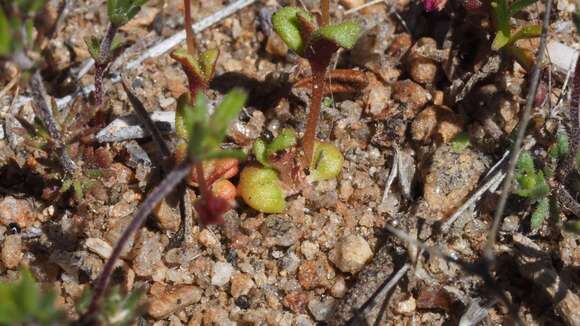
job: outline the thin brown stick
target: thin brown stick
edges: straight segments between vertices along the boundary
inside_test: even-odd
[[[549,27],[550,15],[552,4],[552,0],[548,0],[546,6],[543,23],[542,33],[534,67],[532,67],[530,87],[527,95],[526,104],[512,151],[505,180],[502,189],[501,195],[495,215],[492,227],[488,235],[485,251],[485,259],[491,264],[494,260],[494,250],[498,229],[503,217],[504,212],[508,197],[510,193],[514,177],[514,173],[517,163],[523,141],[531,116],[531,111],[539,84],[541,72],[541,67],[545,52],[547,31]]]
[[[84,325],[96,323],[96,316],[100,309],[100,305],[111,276],[114,270],[115,264],[126,244],[131,237],[142,225],[146,219],[160,201],[166,196],[189,174],[192,164],[190,160],[186,160],[169,173],[165,179],[156,187],[152,191],[138,209],[129,225],[126,228],[117,242],[99,277],[96,282],[89,308],[85,314],[81,318],[80,323]]]

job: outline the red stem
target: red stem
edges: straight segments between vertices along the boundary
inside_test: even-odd
[[[195,40],[193,34],[192,28],[191,9],[191,0],[184,0],[184,20],[186,35],[186,39],[188,52],[191,56],[195,54]]]
[[[308,167],[312,161],[314,153],[314,145],[316,137],[316,131],[318,122],[325,83],[325,74],[328,62],[322,63],[310,61],[313,79],[312,86],[312,95],[307,124],[304,136],[304,145],[305,163]]]
[[[197,179],[202,198],[202,200],[210,195],[210,190],[206,181],[203,169],[203,165],[201,161],[195,163],[195,167],[197,175]]]
[[[321,11],[322,15],[321,20],[321,26],[325,26],[329,24],[330,20],[329,13],[329,0],[321,0]]]

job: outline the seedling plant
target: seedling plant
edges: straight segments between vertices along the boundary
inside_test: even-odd
[[[110,22],[104,37],[93,36],[87,37],[85,41],[91,56],[95,61],[95,103],[98,108],[103,104],[103,79],[108,67],[122,51],[121,41],[117,35],[118,29],[135,17],[147,0],[107,0],[107,14]]]

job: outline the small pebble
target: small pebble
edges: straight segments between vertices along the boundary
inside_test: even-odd
[[[438,67],[436,62],[429,58],[422,56],[417,49],[425,47],[426,48],[436,49],[436,41],[431,38],[423,37],[417,41],[409,51],[410,51],[407,57],[407,67],[409,74],[414,81],[420,84],[425,85],[434,84],[437,73]]]
[[[409,316],[413,314],[415,312],[416,308],[416,301],[412,296],[408,298],[408,299],[400,301],[395,305],[394,311],[396,314]]]
[[[198,287],[189,285],[167,288],[160,287],[158,294],[152,292],[153,296],[149,301],[147,312],[150,316],[156,319],[160,319],[183,308],[200,301],[202,295],[202,291]]]
[[[229,282],[231,278],[234,271],[233,267],[230,263],[220,262],[216,262],[213,266],[211,281],[211,284],[217,286],[223,286]]]
[[[21,236],[17,234],[11,234],[6,237],[2,246],[1,257],[3,262],[6,267],[10,269],[14,269],[18,267],[24,255],[22,251],[22,243]]]
[[[308,302],[308,308],[315,320],[320,322],[328,320],[331,316],[331,314],[336,303],[335,299],[330,297],[325,300],[314,299]]]
[[[16,223],[20,228],[25,228],[33,223],[34,217],[31,206],[26,200],[22,199],[18,199],[11,196],[5,196],[0,202],[0,223],[6,226],[10,225],[12,223]]]
[[[255,285],[251,277],[246,274],[240,273],[233,276],[231,280],[231,285],[230,289],[231,295],[235,298],[242,296],[246,296]]]
[[[331,261],[342,271],[346,273],[356,273],[361,270],[367,261],[371,258],[373,254],[369,245],[365,239],[357,235],[350,235],[340,238],[330,255]]]

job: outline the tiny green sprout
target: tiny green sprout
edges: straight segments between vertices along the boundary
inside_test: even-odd
[[[43,292],[38,285],[31,273],[27,270],[22,270],[20,281],[13,283],[0,283],[0,325],[62,325],[67,323],[64,314],[60,311],[56,309],[55,304],[56,295],[52,292]]]
[[[333,54],[340,48],[351,49],[358,40],[362,32],[361,28],[358,24],[351,22],[336,24],[323,24],[323,26],[317,26],[316,21],[311,14],[301,8],[291,7],[286,7],[279,10],[273,15],[272,22],[274,30],[289,47],[299,55],[307,59],[311,67],[313,79],[312,86],[312,96],[303,144],[304,148],[304,162],[309,166],[313,159],[317,124],[320,113],[322,98],[325,86],[325,74]],[[328,17],[327,6],[323,6],[323,17]]]
[[[286,208],[285,195],[281,183],[275,170],[270,168],[255,166],[246,166],[242,171],[240,175],[240,179],[238,187],[238,191],[242,198],[249,206],[258,211],[265,213],[280,213]]]
[[[112,24],[118,27],[125,25],[129,21],[139,12],[141,8],[148,0],[107,0],[107,12],[110,20]]]
[[[117,57],[120,53],[121,48],[122,50],[121,43],[121,38],[117,35],[115,35],[111,44],[110,50],[110,54],[106,56],[101,56],[101,45],[103,41],[102,38],[94,35],[86,37],[84,41],[88,49],[91,56],[97,63],[102,64],[107,64],[106,61]],[[105,59],[105,62],[102,61]]]
[[[219,55],[219,50],[215,49],[210,49],[202,53],[198,56],[191,55],[186,49],[178,49],[169,54],[173,59],[180,63],[188,79],[190,90],[190,94],[196,94],[198,89],[206,89],[213,78],[215,74],[215,68]]]
[[[468,133],[461,133],[451,141],[451,148],[454,152],[458,153],[462,152],[466,149],[471,145],[470,140]]]
[[[542,171],[535,169],[533,159],[529,152],[525,151],[520,154],[517,166],[516,173],[516,178],[518,185],[516,193],[522,197],[537,201],[547,196],[549,192],[549,187],[545,179]]]
[[[314,177],[315,180],[328,180],[336,178],[341,172],[344,160],[343,156],[336,146],[330,143],[316,142],[314,150],[314,158],[310,167],[310,175]]]
[[[251,207],[261,212],[268,213],[277,213],[282,212],[285,208],[285,199],[286,195],[278,175],[278,171],[274,169],[272,159],[277,153],[293,147],[297,144],[296,133],[293,129],[285,128],[269,143],[267,143],[261,139],[256,140],[253,147],[254,154],[258,162],[264,167],[256,166],[246,166],[241,173],[238,187],[238,191],[243,200]]]
[[[495,50],[505,49],[507,53],[511,55],[526,69],[530,69],[533,64],[532,53],[527,49],[522,48],[515,45],[518,40],[539,37],[543,31],[541,25],[532,25],[524,26],[514,32],[512,31],[510,21],[513,16],[538,0],[517,0],[509,4],[507,0],[493,0],[491,3],[494,21],[496,28],[496,34],[491,47]]]
[[[557,161],[563,159],[568,155],[569,151],[569,141],[568,137],[566,133],[558,133],[556,141],[550,148],[549,150],[549,154],[550,158]]]
[[[285,150],[296,145],[296,133],[293,129],[285,128],[273,139],[271,143],[267,144],[261,139],[256,140],[253,147],[253,150],[257,160],[265,167],[273,167],[270,161],[270,157],[278,152]]]
[[[539,201],[534,210],[531,216],[530,221],[531,230],[535,230],[539,229],[550,212],[550,201],[548,197],[544,197]]]

